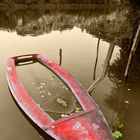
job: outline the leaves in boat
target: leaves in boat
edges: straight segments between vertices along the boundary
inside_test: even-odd
[[[74,101],[72,95],[68,94],[64,95],[63,93],[62,95],[56,96],[52,98],[46,103],[45,104],[44,106],[43,104],[43,108],[45,111],[59,113],[64,113],[69,114],[73,111],[74,111],[76,107],[75,103],[75,99]]]

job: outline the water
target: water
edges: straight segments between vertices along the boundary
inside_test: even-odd
[[[0,11],[0,39],[1,45],[0,50],[1,58],[0,62],[1,76],[0,81],[1,85],[0,94],[0,118],[1,122],[0,129],[0,140],[7,140],[9,139],[14,140],[32,140],[50,139],[49,137],[44,135],[25,115],[17,106],[12,97],[9,91],[5,75],[6,59],[11,56],[33,53],[39,53],[51,59],[59,64],[60,62],[59,50],[62,49],[62,59],[61,66],[81,82],[86,89],[99,77],[104,73],[104,78],[96,84],[94,89],[91,93],[91,95],[101,109],[108,123],[113,131],[118,129],[118,124],[123,124],[123,128],[119,129],[123,135],[121,140],[138,140],[140,136],[139,132],[140,128],[139,124],[140,118],[139,109],[140,111],[140,80],[140,76],[139,72],[140,68],[140,64],[139,50],[137,50],[135,58],[133,60],[129,74],[129,78],[127,82],[124,82],[124,73],[128,57],[129,48],[132,44],[131,40],[135,34],[137,20],[139,16],[138,12],[130,8],[116,9],[111,9],[79,10],[81,11],[73,10],[61,10],[57,11],[51,10],[44,10],[8,11]],[[25,78],[26,70],[25,66],[18,68],[18,72],[21,73],[21,78],[23,78],[23,82],[27,89],[29,89],[37,82],[29,78],[30,74]],[[115,41],[115,45],[110,62],[108,58],[109,43]],[[45,75],[38,65],[34,67],[29,65],[30,68],[37,69],[38,74],[42,76]],[[97,44],[100,37],[100,42],[98,54],[97,53]],[[44,84],[46,81],[37,81]],[[31,76],[31,78],[35,78],[36,74]],[[57,118],[57,113],[53,115]],[[98,65],[94,65],[96,61]],[[58,88],[56,83],[55,88]]]

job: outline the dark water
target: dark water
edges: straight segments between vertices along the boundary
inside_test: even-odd
[[[5,75],[6,59],[11,56],[32,53],[40,53],[59,64],[60,62],[60,54],[59,50],[62,49],[62,59],[61,63],[62,67],[68,71],[77,79],[81,82],[87,90],[91,84],[103,74],[103,78],[95,86],[91,94],[93,98],[99,106],[112,130],[119,130],[122,134],[121,140],[139,140],[140,134],[140,110],[140,65],[139,46],[138,48],[129,72],[128,81],[124,81],[124,74],[133,38],[137,28],[140,12],[135,9],[126,7],[124,8],[100,8],[89,10],[49,10],[4,10],[0,10],[0,40],[1,44],[0,51],[0,74],[1,76],[0,81],[1,85],[0,92],[0,118],[1,122],[0,127],[0,139],[3,140],[33,140],[50,139],[49,137],[44,135],[25,115],[16,105],[9,91],[7,84]],[[33,86],[36,89],[43,84],[52,78],[44,79],[47,74],[43,71],[45,70],[36,64],[18,67],[17,69],[23,82],[27,89],[31,91]],[[64,87],[63,93],[68,92],[66,88],[57,80],[53,77],[49,86],[53,86],[50,88],[55,93],[59,89],[60,93]],[[64,109],[58,107],[55,101],[47,103],[47,106],[50,105],[50,110],[54,113],[53,116],[59,118],[58,113],[66,113],[61,111]],[[70,105],[66,112],[73,111],[75,107],[75,99],[71,96],[67,99],[65,98]],[[113,52],[109,46],[112,41],[115,45]],[[122,129],[117,128],[118,124],[124,124]],[[42,94],[44,90],[38,91]],[[97,47],[98,41],[99,43],[99,47]],[[46,95],[40,95],[43,97]]]

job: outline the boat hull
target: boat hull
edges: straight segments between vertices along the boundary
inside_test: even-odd
[[[11,57],[7,60],[7,64],[6,71],[7,81],[12,94],[18,104],[21,108],[33,122],[39,126],[42,130],[54,138],[58,140],[113,140],[110,130],[99,108],[91,97],[81,84],[76,80],[73,77],[73,76],[63,69],[59,65],[45,57],[39,54],[29,54],[27,55],[26,55]],[[52,71],[54,73],[67,85],[74,95],[80,104],[83,110],[82,112],[76,113],[65,118],[62,118],[56,121],[53,120],[43,109],[39,107],[36,103],[29,95],[27,91],[26,91],[18,78],[16,71],[16,65],[14,64],[24,61],[29,61],[27,60],[37,61],[41,63],[46,67]]]

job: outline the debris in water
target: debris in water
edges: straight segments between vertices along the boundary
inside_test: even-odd
[[[32,84],[33,85],[35,85],[34,81]]]
[[[116,80],[116,84],[121,84],[123,82],[120,80]]]
[[[43,95],[40,97],[44,98],[46,96]]]
[[[75,107],[75,111],[76,113],[80,112],[81,108],[77,107],[76,109]]]
[[[43,138],[40,134],[40,138],[43,139]]]
[[[62,88],[66,88],[66,86],[62,86]]]
[[[77,107],[76,110],[78,110],[78,111],[82,108]]]
[[[48,94],[49,95],[51,95],[50,91]]]
[[[68,114],[61,114],[61,117],[68,117]]]
[[[122,80],[118,80],[118,83],[122,83]]]
[[[67,87],[66,90],[69,90]]]
[[[57,102],[61,104],[66,107],[67,105],[66,101],[62,100],[64,99],[58,98],[57,97]]]
[[[128,92],[129,91],[132,89],[128,88]]]
[[[125,101],[125,103],[129,104],[129,101]]]
[[[40,85],[45,86],[47,84],[44,83],[40,83]]]

